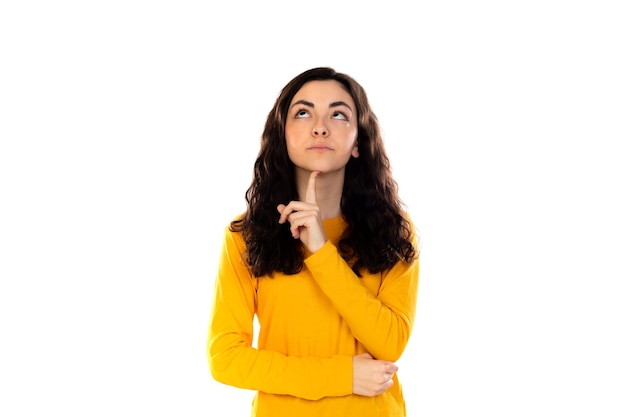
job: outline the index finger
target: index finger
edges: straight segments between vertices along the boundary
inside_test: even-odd
[[[319,171],[312,171],[310,175],[305,196],[305,202],[309,203],[316,204],[316,178],[319,173]]]

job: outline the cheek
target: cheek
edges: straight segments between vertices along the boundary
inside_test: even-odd
[[[292,147],[293,147],[296,142],[293,135],[286,133],[285,138],[286,145],[288,149]]]
[[[294,138],[292,135],[286,135],[285,143],[286,145],[288,155],[291,159],[296,149]]]
[[[297,126],[286,126],[285,131],[286,144],[288,148],[298,146],[306,136],[306,132],[304,128]]]

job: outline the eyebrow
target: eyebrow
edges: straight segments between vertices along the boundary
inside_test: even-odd
[[[348,104],[343,101],[335,101],[337,102],[332,102],[329,104],[329,108],[344,106],[353,111],[351,107]],[[299,104],[307,106],[314,108],[315,107],[313,103],[305,100],[299,100],[294,103],[291,107],[293,107]]]

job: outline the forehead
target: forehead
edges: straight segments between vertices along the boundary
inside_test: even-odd
[[[314,81],[310,81],[304,84],[293,97],[292,103],[298,100],[305,99],[309,101],[322,103],[323,102],[329,102],[344,101],[354,109],[354,101],[350,94],[340,82],[333,80],[316,80]]]

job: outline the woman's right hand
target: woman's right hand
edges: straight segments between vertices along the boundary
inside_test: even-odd
[[[392,377],[398,369],[396,363],[380,360],[376,360],[368,353],[364,353],[359,355],[353,356],[353,386],[352,390],[354,394],[365,396],[374,396],[382,394],[393,385]]]

